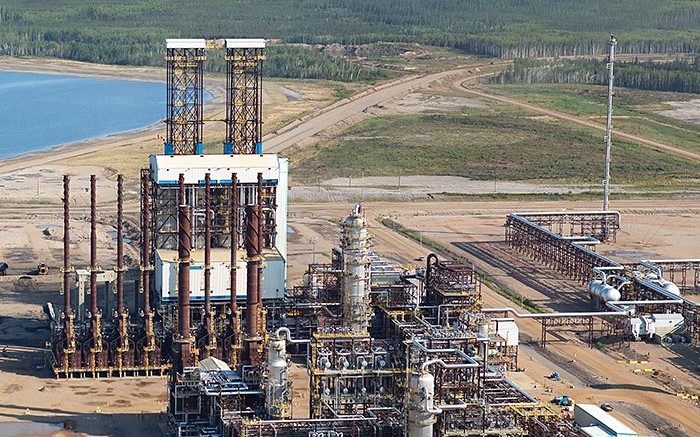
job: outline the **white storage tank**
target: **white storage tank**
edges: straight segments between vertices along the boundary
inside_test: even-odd
[[[588,286],[589,294],[592,299],[596,299],[604,303],[611,302],[619,301],[621,297],[621,293],[616,288],[605,283],[598,279],[594,279],[589,282]]]

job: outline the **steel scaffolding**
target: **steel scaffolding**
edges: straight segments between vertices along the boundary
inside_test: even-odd
[[[223,153],[248,154],[262,153],[262,64],[265,58],[264,54],[265,40],[246,39],[242,40],[231,39],[226,41],[226,51],[228,91],[226,106],[226,135]]]
[[[206,58],[204,52],[205,40],[168,40],[166,59],[167,69],[167,108],[165,153],[178,155],[197,154],[203,153],[202,136],[203,114],[202,110],[203,96],[203,64]]]

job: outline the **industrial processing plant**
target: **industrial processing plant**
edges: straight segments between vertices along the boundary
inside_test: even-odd
[[[174,436],[297,436],[320,437],[379,436],[528,436],[635,435],[594,405],[555,404],[537,399],[513,380],[526,367],[519,360],[520,322],[529,318],[541,323],[541,348],[546,348],[548,335],[566,327],[582,331],[592,345],[595,332],[626,341],[643,340],[700,342],[700,307],[685,294],[700,291],[700,259],[646,260],[624,264],[597,253],[596,245],[615,240],[621,227],[621,214],[615,211],[512,212],[504,218],[505,242],[513,251],[580,284],[584,303],[574,312],[525,312],[509,307],[484,306],[484,274],[467,258],[453,259],[428,251],[417,267],[398,266],[375,251],[364,204],[349,208],[341,219],[337,247],[328,248],[330,262],[311,262],[300,284],[288,284],[288,159],[265,152],[262,136],[262,71],[266,42],[261,39],[171,39],[166,41],[167,85],[166,132],[162,155],[152,155],[140,178],[140,266],[131,269],[124,260],[123,177],[117,181],[116,265],[108,270],[97,256],[97,204],[96,177],[90,182],[90,266],[75,270],[71,257],[71,179],[63,177],[63,307],[51,307],[50,365],[55,379],[161,377],[168,390],[166,430]],[[221,153],[205,153],[203,142],[203,65],[208,56],[223,56],[227,66],[225,119],[226,131]],[[308,378],[308,394],[303,405],[294,404],[291,374],[297,369],[299,364]]]

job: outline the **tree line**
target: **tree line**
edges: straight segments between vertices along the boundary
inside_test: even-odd
[[[527,0],[234,0],[182,0],[175,6],[167,0],[95,0],[88,2],[81,0],[4,0],[0,6],[0,54],[18,56],[50,56],[93,62],[140,65],[163,65],[163,48],[165,38],[264,37],[286,43],[324,44],[333,43],[356,45],[382,41],[407,42],[454,48],[481,55],[505,58],[552,57],[606,53],[609,32],[617,33],[621,42],[617,50],[622,53],[700,53],[700,0]],[[292,77],[342,77],[344,81],[377,77],[375,72],[367,72],[339,61],[325,61],[322,67],[309,67],[313,55],[297,50],[298,59],[281,50],[286,66],[270,68],[267,72]]]
[[[670,62],[657,62],[636,60],[628,62],[615,61],[614,66],[614,85],[618,86],[645,90],[666,91],[689,93],[700,93],[700,57],[695,57],[691,59],[677,59]],[[563,60],[551,62],[535,60],[519,59],[514,61],[513,67],[490,79],[490,83],[526,83],[530,84],[537,83],[589,84],[604,85],[608,83],[608,73],[605,61],[588,59],[584,60]]]

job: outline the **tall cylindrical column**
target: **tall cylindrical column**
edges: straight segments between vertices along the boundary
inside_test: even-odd
[[[178,332],[181,339],[189,338],[190,334],[190,266],[191,244],[190,206],[185,204],[184,174],[180,174],[178,218],[179,227],[178,234],[178,256],[179,260],[178,271]]]
[[[116,265],[117,273],[116,281],[117,291],[117,310],[120,317],[125,313],[124,294],[124,272],[123,259],[124,255],[123,238],[123,176],[118,174],[117,185],[117,267]]]
[[[344,325],[355,333],[367,333],[370,314],[369,302],[370,280],[368,233],[366,227],[366,219],[362,213],[361,206],[357,204],[351,215],[343,221],[341,243],[343,259],[343,273],[341,281],[341,285]]]
[[[247,354],[251,364],[256,365],[260,363],[258,350],[260,333],[259,318],[260,306],[260,302],[258,289],[259,285],[260,267],[262,259],[259,249],[258,240],[258,228],[259,219],[257,205],[248,205],[246,208],[246,216],[247,220],[246,233],[247,274],[246,307],[247,335],[248,349]]]
[[[206,173],[205,178],[205,230],[204,273],[205,310],[205,323],[207,334],[208,347],[205,348],[205,355],[208,356],[211,354],[211,346],[214,340],[213,323],[211,303],[211,180],[210,173]]]
[[[64,350],[64,369],[67,373],[69,371],[70,354],[74,352],[73,322],[73,315],[71,307],[71,281],[70,252],[70,222],[69,193],[70,177],[67,175],[63,175],[63,191],[64,223],[63,254],[64,259],[63,270],[64,313],[64,332],[66,339],[66,346]]]
[[[151,265],[150,261],[151,255],[150,213],[150,176],[148,172],[144,172],[142,176],[142,204],[141,208],[142,214],[142,265],[143,269],[142,286],[144,297],[144,315],[149,315],[151,310],[150,307],[150,287]]]
[[[235,315],[237,308],[236,296],[237,292],[236,286],[237,280],[237,261],[238,239],[238,212],[237,179],[237,174],[232,172],[232,180],[230,198],[231,198],[230,225],[230,306],[231,314]]]
[[[96,224],[97,220],[96,193],[96,175],[90,175],[90,211],[91,215],[90,220],[91,227],[90,242],[90,281],[91,303],[90,309],[91,317],[94,319],[97,314],[98,310],[97,281],[97,241]],[[94,321],[93,324],[93,336],[97,336],[94,330]]]

